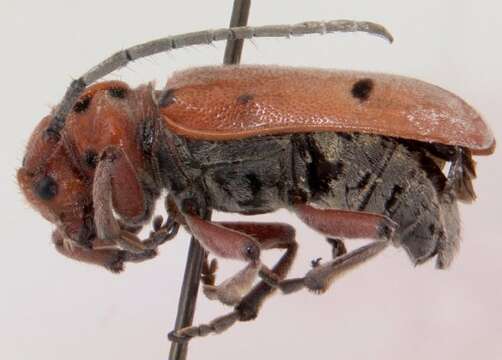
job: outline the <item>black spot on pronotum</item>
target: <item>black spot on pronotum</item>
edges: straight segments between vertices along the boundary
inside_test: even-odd
[[[84,154],[84,161],[87,166],[94,169],[97,165],[98,159],[98,154],[93,150],[86,150]]]
[[[242,104],[246,104],[252,100],[253,100],[254,96],[250,94],[243,94],[237,97],[237,103]]]
[[[49,200],[55,197],[58,191],[58,186],[55,180],[51,176],[47,175],[38,180],[34,185],[34,191],[36,195],[40,198],[44,200]]]
[[[173,89],[167,89],[162,92],[159,98],[159,106],[162,107],[166,107],[175,102],[175,93],[174,95],[175,90]]]
[[[351,92],[353,96],[353,97],[358,99],[362,102],[368,100],[371,93],[374,87],[374,83],[373,80],[369,79],[362,79],[353,84]]]
[[[114,98],[123,99],[126,97],[128,91],[126,88],[122,87],[114,87],[109,89],[108,90],[108,94]]]
[[[81,99],[78,100],[73,107],[73,111],[76,113],[81,113],[85,111],[89,106],[91,101],[91,97],[90,96],[86,96]]]

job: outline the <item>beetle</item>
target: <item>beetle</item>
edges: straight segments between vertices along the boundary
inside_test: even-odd
[[[203,276],[205,295],[233,307],[233,311],[206,324],[184,328],[170,334],[171,340],[180,341],[223,331],[237,322],[255,319],[263,301],[277,289],[287,294],[303,289],[322,294],[338,276],[381,253],[390,243],[404,248],[415,265],[435,257],[438,268],[447,268],[459,246],[460,228],[457,201],[472,202],[475,198],[472,180],[477,174],[472,156],[493,154],[496,142],[488,126],[473,108],[454,94],[433,85],[405,77],[375,73],[266,66],[212,66],[189,69],[173,75],[162,90],[154,90],[152,83],[133,89],[121,81],[92,82],[135,59],[163,51],[220,40],[264,36],[282,36],[340,31],[364,31],[392,39],[384,28],[374,23],[345,21],[311,22],[290,26],[243,27],[185,34],[153,41],[118,52],[72,83],[60,105],[41,121],[30,138],[23,163],[16,176],[27,200],[48,220],[57,226],[52,237],[57,250],[70,258],[103,266],[114,272],[122,271],[125,262],[139,262],[154,258],[160,245],[173,238],[181,225],[194,235],[206,250],[217,257],[240,260],[247,264],[241,271],[218,285],[214,284],[215,263],[206,263]],[[297,250],[294,228],[284,223],[212,222],[206,216],[213,210],[249,215],[268,213],[281,208],[288,208],[310,227],[324,235],[332,246],[332,261],[315,261],[304,277],[286,279]],[[149,239],[141,240],[136,233],[151,220],[154,203],[166,189],[167,222],[156,216]],[[277,247],[286,251],[271,270],[260,261],[260,252]],[[342,239],[369,238],[375,241],[348,253]],[[261,282],[252,287],[257,276]]]

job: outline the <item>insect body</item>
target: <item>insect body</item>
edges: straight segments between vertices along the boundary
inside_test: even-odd
[[[457,200],[471,202],[475,197],[471,181],[476,176],[471,154],[490,154],[496,146],[492,134],[475,110],[451,93],[420,81],[391,75],[264,66],[224,66],[192,69],[173,75],[163,91],[155,91],[150,84],[133,90],[121,82],[103,82],[87,88],[74,105],[62,129],[56,113],[44,118],[32,136],[18,179],[27,198],[46,218],[57,226],[53,238],[58,250],[69,257],[104,266],[113,271],[121,271],[125,261],[142,261],[155,256],[157,247],[174,236],[179,225],[184,225],[210,253],[220,257],[242,260],[247,264],[238,274],[216,286],[211,273],[215,268],[206,267],[204,292],[209,297],[235,307],[232,312],[208,324],[179,330],[171,334],[171,339],[180,341],[224,330],[236,322],[255,318],[264,299],[277,288],[288,294],[303,288],[322,293],[338,275],[376,255],[391,242],[405,248],[413,263],[421,263],[436,255],[439,268],[448,266],[458,245],[460,233]],[[287,207],[308,225],[325,235],[333,246],[333,259],[324,263],[314,262],[314,267],[303,278],[285,279],[297,249],[293,227],[280,223],[212,222],[204,219],[208,211],[215,210],[245,214],[267,213]],[[166,205],[171,216],[165,224],[156,218],[151,236],[142,242],[136,232],[150,220],[154,202],[164,188],[168,191]],[[260,252],[273,247],[287,250],[271,270],[260,262]],[[375,242],[347,253],[341,239],[369,237]],[[252,289],[256,275],[263,280]],[[442,172],[447,162],[450,167],[447,176]]]

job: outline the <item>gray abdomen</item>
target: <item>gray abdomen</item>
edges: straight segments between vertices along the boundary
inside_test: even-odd
[[[449,192],[444,191],[446,179],[435,161],[419,148],[411,148],[403,141],[374,135],[352,134],[318,133],[277,136],[266,136],[222,142],[192,141],[187,142],[188,149],[201,170],[211,206],[216,210],[246,214],[266,213],[288,206],[295,196],[299,194],[305,199],[322,207],[372,212],[387,215],[399,225],[393,242],[404,247],[414,263],[421,263],[437,254],[439,268],[448,266],[458,245],[459,237],[459,220],[455,197]]]
[[[451,192],[445,192],[446,179],[434,160],[419,148],[410,149],[405,142],[386,137],[358,134],[339,136],[325,133],[312,135],[314,150],[318,152],[317,161],[325,161],[336,166],[337,172],[334,176],[328,176],[329,180],[328,185],[313,194],[313,200],[321,206],[380,213],[388,216],[399,225],[394,241],[404,247],[414,263],[421,263],[438,254],[437,263],[440,268],[448,266],[458,246],[459,238],[459,218],[456,200]],[[328,166],[317,163],[318,168]]]

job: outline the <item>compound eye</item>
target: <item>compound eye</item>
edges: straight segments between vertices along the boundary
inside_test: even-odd
[[[51,176],[47,175],[38,180],[34,185],[34,191],[36,195],[40,198],[44,200],[50,200],[56,196],[58,191],[58,186],[55,180]]]

